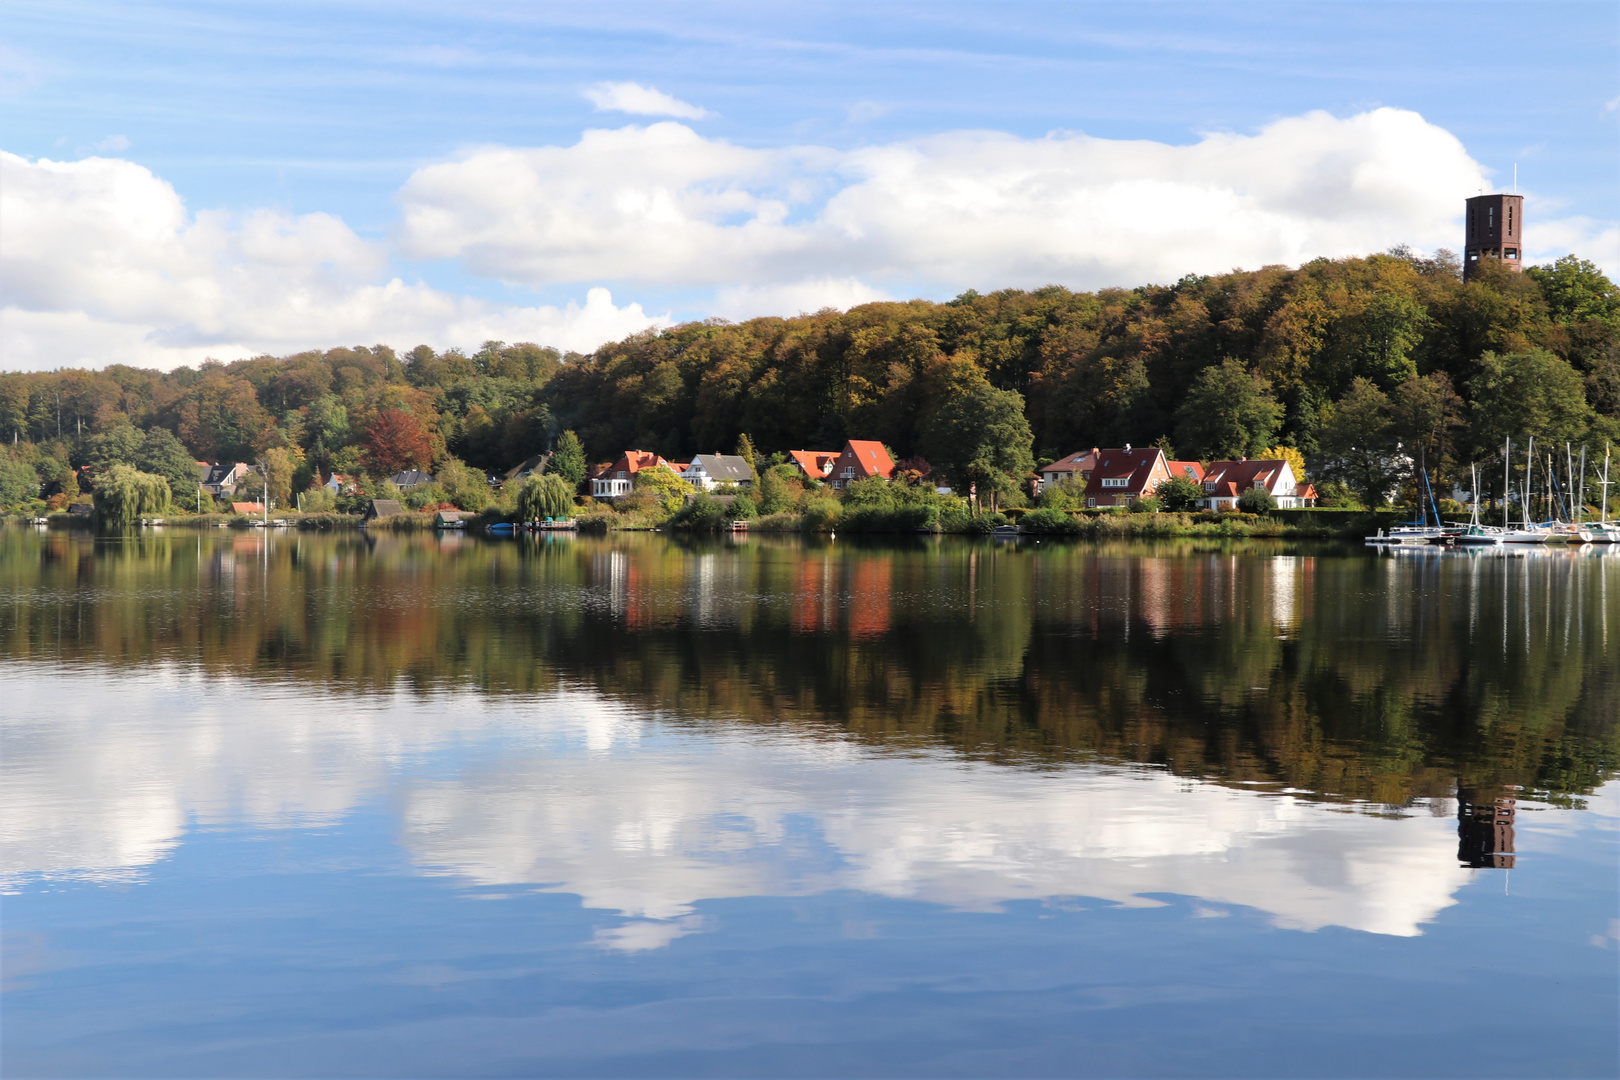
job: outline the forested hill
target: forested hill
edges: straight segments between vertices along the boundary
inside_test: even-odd
[[[502,470],[545,447],[564,429],[577,430],[592,461],[636,446],[676,458],[734,447],[745,432],[761,451],[837,446],[847,436],[882,440],[902,455],[928,451],[929,422],[943,403],[984,382],[1022,395],[1037,458],[1080,448],[1166,440],[1182,458],[1229,456],[1284,443],[1312,456],[1343,456],[1348,441],[1424,446],[1429,463],[1458,469],[1496,454],[1503,437],[1620,442],[1620,292],[1593,265],[1572,256],[1519,275],[1492,267],[1465,285],[1454,256],[1398,253],[1184,279],[1174,285],[1080,293],[1059,287],[963,295],[947,303],[899,302],[734,324],[713,320],[644,333],[582,356],[491,341],[470,355],[418,347],[401,358],[387,347],[343,348],[161,373],[127,367],[0,375],[0,423],[13,461],[86,461],[101,433],[167,429],[199,460],[251,460],[274,446],[286,447],[304,470],[372,471],[389,466],[367,447],[367,434],[386,413],[394,443],[426,465],[453,456],[486,470]]]

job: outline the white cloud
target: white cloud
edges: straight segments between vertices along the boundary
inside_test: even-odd
[[[783,284],[758,286],[748,285],[721,287],[716,294],[714,313],[725,318],[740,320],[766,315],[791,315],[815,312],[828,307],[843,310],[865,303],[893,299],[889,293],[867,285],[856,278],[823,278]]]
[[[6,368],[19,369],[122,362],[161,367],[340,344],[463,345],[493,337],[584,350],[666,320],[650,318],[637,304],[616,307],[606,289],[590,289],[583,305],[531,307],[494,304],[389,277],[386,249],[357,236],[340,218],[320,213],[293,215],[263,209],[239,215],[212,210],[190,215],[173,187],[134,162],[95,157],[73,162],[33,161],[0,152],[0,217],[5,223],[5,244],[0,253],[0,349]]]
[[[99,152],[121,152],[128,149],[132,144],[131,140],[126,136],[121,134],[115,134],[99,141],[95,145],[95,149]]]
[[[703,119],[714,115],[709,111],[652,88],[632,82],[602,82],[586,88],[582,94],[599,111],[613,111],[636,115],[673,117],[692,120]]]
[[[969,287],[1034,286],[1054,282],[1085,288],[1175,280],[1185,274],[1376,252],[1397,244],[1460,247],[1462,199],[1492,182],[1455,137],[1410,111],[1382,108],[1343,119],[1321,112],[1278,120],[1253,135],[1209,134],[1186,146],[1058,133],[1039,139],[972,130],[842,152],[814,147],[760,150],[711,139],[673,122],[588,132],[572,147],[483,148],[414,173],[401,190],[401,246],[416,256],[459,259],[473,273],[530,284],[596,279],[721,288],[724,299],[807,281],[858,280],[875,291],[903,281],[948,295]]]

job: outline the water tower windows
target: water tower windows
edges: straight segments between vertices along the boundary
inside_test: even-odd
[[[1507,209],[1507,235],[1511,236],[1513,233],[1513,209],[1510,204]]]

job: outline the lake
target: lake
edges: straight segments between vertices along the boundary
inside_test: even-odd
[[[1330,544],[1161,542],[1114,546],[927,538],[879,544],[835,539],[314,534],[163,530],[112,538],[0,528],[0,877],[4,922],[4,1073],[9,1076],[1611,1076],[1620,1071],[1620,549],[1384,553]]]

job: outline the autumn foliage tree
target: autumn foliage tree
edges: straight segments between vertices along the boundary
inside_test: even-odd
[[[378,474],[386,475],[413,468],[424,469],[431,462],[432,446],[429,435],[423,424],[411,413],[398,409],[385,409],[378,412],[366,431],[365,444],[370,465]]]

